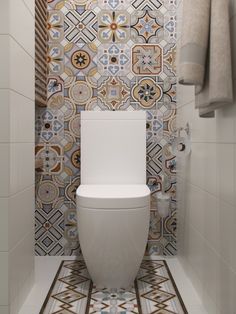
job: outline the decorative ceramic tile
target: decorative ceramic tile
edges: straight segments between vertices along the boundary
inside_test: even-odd
[[[128,108],[130,103],[130,81],[125,77],[102,77],[98,82],[98,106],[103,110],[124,110]]]
[[[163,28],[164,22],[164,18],[163,14],[159,11],[135,11],[131,16],[131,38],[134,43],[159,43],[164,39]]]
[[[162,0],[164,4],[164,5],[167,9],[169,11],[175,11],[175,15],[176,13],[176,8],[177,10],[179,0]]]
[[[155,176],[161,173],[162,169],[162,147],[158,142],[154,141],[151,141],[147,143],[147,174],[152,176],[154,175]]]
[[[104,44],[106,45],[101,45],[98,49],[98,72],[103,76],[127,76],[130,71],[130,50],[129,46],[122,44]]]
[[[150,213],[150,220],[149,235],[148,239],[151,240],[156,240],[156,241],[160,239],[161,235],[161,219],[159,215],[157,210],[151,210]]]
[[[77,314],[79,309],[80,314],[104,314],[113,313],[122,314],[161,313],[166,314],[170,313],[187,314],[187,311],[176,286],[167,264],[164,260],[153,261],[151,260],[143,260],[136,278],[130,289],[109,289],[96,287],[92,282],[84,261],[80,259],[75,261],[63,261],[60,266],[51,288],[41,309],[40,313],[45,314],[59,313],[68,314]]]
[[[131,0],[98,0],[98,5],[101,9],[110,10],[124,10],[128,8],[130,6]]]
[[[90,44],[86,45],[81,48],[80,49],[77,45],[71,44],[70,44],[65,47],[65,64],[71,73],[68,72],[67,76],[96,76],[97,70],[97,48],[94,44]]]
[[[96,13],[90,10],[87,10],[82,13],[78,12],[75,10],[68,10],[67,8],[63,8],[62,11],[64,14],[64,36],[63,45],[66,45],[66,43],[74,43],[83,45],[88,44],[95,42],[96,44],[97,36],[97,18]]]
[[[151,109],[156,107],[159,101],[160,102],[163,96],[162,83],[158,81],[158,77],[154,78],[155,77],[138,77],[140,78],[134,77],[136,78],[131,81],[132,86],[132,90],[131,92],[133,101],[138,103],[141,108],[146,109]]]
[[[66,98],[66,111],[72,111],[76,110],[76,112],[78,112],[82,110],[88,110],[89,107],[91,102],[97,102],[97,80],[93,77],[83,77],[78,76],[76,77],[69,77],[65,82],[65,90],[64,94]]]
[[[65,197],[67,202],[71,204],[69,205],[76,207],[76,191],[80,184],[80,177],[78,176],[74,176],[76,177],[70,177],[68,178],[68,182],[65,182]]]
[[[36,137],[36,142],[39,142],[54,143],[58,142],[62,139],[64,135],[63,130],[64,132],[64,118],[62,113],[60,110],[42,109],[38,109],[36,113],[36,121],[35,125]]]
[[[64,212],[64,237],[66,242],[64,248],[64,255],[69,256],[74,255],[78,256],[81,254],[78,236],[77,217],[77,212],[75,207],[70,205],[70,204],[65,203],[65,204],[67,208]]]
[[[163,3],[164,0],[132,0],[131,2],[132,6],[135,10],[146,11],[154,10],[158,10],[162,7]]]
[[[64,71],[64,49],[61,45],[57,43],[53,43],[48,45],[48,53],[47,57],[48,71],[49,75],[60,76]]]
[[[60,79],[60,77],[53,76],[49,76],[48,78],[47,87],[47,107],[50,109],[55,110],[59,110],[64,104],[64,84],[63,80]]]
[[[36,160],[42,160],[43,162],[43,166],[42,170],[37,171],[43,174],[49,174],[53,175],[57,174],[61,172],[63,168],[63,154],[64,156],[63,148],[58,144],[52,144],[40,143],[36,145],[35,150],[35,154]]]
[[[176,109],[176,104],[177,98],[176,100],[177,87],[176,78],[168,78],[164,80],[164,88],[163,86],[164,92],[164,106],[168,109]]]
[[[168,11],[165,15],[164,20],[164,24],[165,40],[168,42],[176,42],[177,40],[177,20],[176,11]]]
[[[65,161],[64,170],[67,174],[67,175],[71,177],[74,176],[79,176],[80,174],[80,147],[79,143],[73,143],[73,144],[70,149],[65,152],[65,156],[64,157]]]
[[[76,10],[79,12],[84,12],[85,10],[89,10],[94,9],[97,5],[97,0],[48,0],[48,7],[49,11],[51,9],[59,10],[63,8],[64,6],[68,9],[72,10]]]
[[[130,18],[129,14],[125,11],[101,11],[98,16],[98,37],[101,43],[127,43],[130,38]]]
[[[146,125],[146,138],[148,142],[151,140],[155,141],[159,141],[162,139],[163,135],[163,115],[160,111],[156,110],[147,110],[146,113],[147,120]]]
[[[78,142],[80,139],[80,112],[71,112],[71,115],[67,117],[64,121],[64,129],[70,137],[69,140],[70,142],[65,144],[67,145],[73,142]]]
[[[157,75],[161,73],[163,68],[163,57],[162,48],[158,45],[136,45],[132,47],[132,70],[135,75],[147,76],[149,75],[154,76],[152,75]]]
[[[170,140],[177,128],[176,123],[176,110],[168,110],[164,112],[163,119],[163,137],[169,142]]]
[[[58,42],[58,43],[62,41],[64,37],[64,28],[63,26],[64,22],[64,18],[63,13],[57,10],[52,10],[54,11],[50,11],[48,17],[48,30],[49,42]]]
[[[170,77],[176,77],[176,45],[174,44],[168,44],[170,45],[166,46],[164,57],[164,71],[166,75],[165,78]]]

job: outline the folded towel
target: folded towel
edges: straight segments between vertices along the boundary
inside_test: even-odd
[[[192,17],[194,20],[194,15],[199,18],[199,14],[195,11],[201,9],[200,2],[206,14],[201,13],[201,17],[208,20],[203,23],[205,28],[200,30],[198,23],[194,22],[193,26],[197,30],[202,32],[195,41],[199,47],[205,47],[204,54],[201,55],[201,63],[196,58],[196,52],[188,50],[187,59],[185,56],[186,54],[181,47],[180,68],[180,84],[188,84],[195,85],[196,95],[196,108],[198,108],[200,117],[215,117],[214,111],[219,108],[225,105],[234,103],[233,102],[232,72],[230,43],[229,10],[228,0],[185,0],[184,4],[190,11],[189,2],[192,2]],[[183,41],[182,48],[194,41],[193,37],[193,32],[188,33],[188,26],[186,23],[190,20],[184,16],[183,19]],[[195,60],[197,72],[191,73],[193,66],[185,60]]]
[[[181,41],[180,60],[179,83],[186,85],[194,85],[200,90],[203,85],[205,74],[205,70],[206,58],[208,46],[209,35],[210,15],[210,8],[211,0],[184,0],[183,5],[183,17],[182,34]]]

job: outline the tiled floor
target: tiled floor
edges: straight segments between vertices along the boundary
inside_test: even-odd
[[[38,314],[57,271],[61,261],[66,259],[69,260],[69,259],[73,260],[75,257],[67,257],[64,256],[60,257],[36,257],[35,261],[36,263],[35,280],[35,284],[33,288],[21,310],[19,314]],[[190,281],[186,275],[185,275],[184,271],[177,258],[173,257],[166,258],[166,259],[171,272],[178,287],[180,293],[187,308],[189,314],[208,314],[203,308],[200,300]]]

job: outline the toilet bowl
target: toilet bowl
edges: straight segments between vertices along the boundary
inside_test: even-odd
[[[139,269],[144,254],[148,236],[150,209],[150,191],[145,182],[145,171],[146,145],[145,132],[146,118],[144,112],[104,112],[83,112],[81,116],[81,184],[76,192],[78,221],[78,229],[79,239],[83,256],[90,275],[94,284],[99,287],[112,288],[126,288],[132,285]]]

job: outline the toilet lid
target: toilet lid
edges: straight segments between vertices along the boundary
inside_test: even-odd
[[[83,207],[97,209],[130,209],[141,208],[149,206],[150,198],[150,192],[149,188],[145,185],[139,184],[141,185],[80,185],[76,192],[77,196],[77,205]]]

